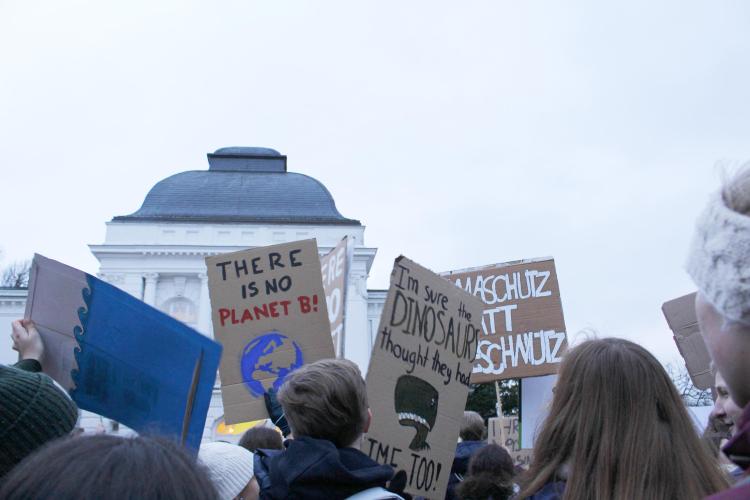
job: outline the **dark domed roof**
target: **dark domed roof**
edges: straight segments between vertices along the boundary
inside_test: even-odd
[[[322,183],[306,175],[286,172],[286,157],[271,149],[265,148],[241,148],[234,147],[220,149],[209,155],[209,171],[188,171],[176,174],[157,183],[148,193],[140,209],[133,214],[114,217],[114,221],[214,222],[252,223],[360,225],[359,221],[343,217],[337,210],[332,196]]]

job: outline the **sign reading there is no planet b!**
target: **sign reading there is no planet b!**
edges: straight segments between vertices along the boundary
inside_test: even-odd
[[[215,338],[223,344],[224,349],[219,369],[225,420],[228,424],[268,418],[263,395],[270,389],[278,390],[287,375],[304,364],[321,359],[334,357],[334,353],[322,282],[321,267],[316,241],[312,239],[224,254],[206,258]]]

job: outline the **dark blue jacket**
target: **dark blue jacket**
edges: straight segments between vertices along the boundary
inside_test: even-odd
[[[527,500],[561,500],[563,497],[566,483],[563,481],[556,481],[554,482],[550,482],[546,484],[538,491],[534,495],[527,497]]]
[[[468,471],[468,466],[471,456],[478,450],[487,445],[487,441],[463,441],[457,444],[454,460],[452,465],[451,472],[445,496],[446,500],[453,500],[457,498],[455,494],[455,489],[462,480],[459,476],[462,478]]]
[[[331,441],[302,437],[286,441],[286,450],[257,450],[254,459],[254,473],[259,485],[261,499],[305,498],[310,499],[343,499],[361,491],[375,487],[385,487],[395,473],[390,466],[378,464],[356,448],[337,448]]]

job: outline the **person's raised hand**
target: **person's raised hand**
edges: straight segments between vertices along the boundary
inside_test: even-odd
[[[12,330],[11,337],[13,341],[13,349],[19,352],[20,359],[35,359],[40,361],[44,352],[44,345],[40,334],[31,320],[16,320],[12,322]]]

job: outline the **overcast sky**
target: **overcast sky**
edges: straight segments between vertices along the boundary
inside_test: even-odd
[[[367,245],[379,248],[369,287],[385,288],[393,258],[402,253],[436,271],[549,255],[556,259],[569,334],[585,328],[634,339],[665,361],[680,359],[660,311],[661,302],[694,290],[683,268],[694,219],[719,181],[717,161],[734,165],[750,158],[750,4],[744,1],[628,1],[616,6],[603,1],[369,2],[130,1],[126,2],[0,0],[0,154],[2,197],[0,224],[1,266],[39,252],[94,273],[99,267],[86,244],[103,242],[106,220],[136,211],[154,182],[182,170],[207,169],[205,154],[223,146],[266,146],[288,155],[289,170],[314,176],[330,189],[342,214],[365,223]]]

